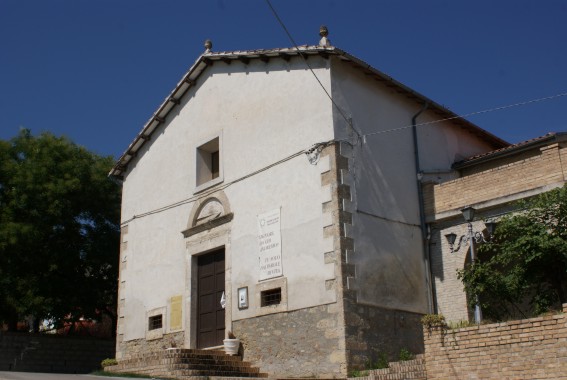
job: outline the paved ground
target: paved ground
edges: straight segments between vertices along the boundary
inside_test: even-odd
[[[39,373],[15,372],[4,372],[0,371],[0,380],[124,380],[127,378],[121,377],[112,377],[98,376],[79,374],[81,375],[71,374],[61,374]]]

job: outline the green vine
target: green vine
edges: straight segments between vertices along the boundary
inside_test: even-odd
[[[430,329],[434,327],[446,327],[447,325],[446,321],[444,316],[440,314],[427,314],[422,317],[421,321],[423,326],[429,329]]]

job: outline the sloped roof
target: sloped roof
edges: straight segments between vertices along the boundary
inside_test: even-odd
[[[134,158],[141,147],[150,139],[152,134],[159,124],[164,122],[166,117],[171,110],[179,104],[182,97],[195,83],[199,76],[214,62],[221,61],[229,64],[233,61],[239,61],[248,64],[250,60],[257,59],[267,62],[271,59],[278,58],[288,60],[292,57],[302,56],[306,59],[310,56],[320,56],[324,58],[334,56],[358,69],[362,70],[365,74],[421,104],[428,102],[429,109],[437,113],[442,119],[449,118],[456,118],[451,121],[497,148],[507,147],[508,143],[465,119],[459,117],[451,111],[397,81],[363,61],[340,49],[332,46],[327,47],[316,45],[304,45],[296,48],[286,48],[217,52],[212,52],[208,50],[200,56],[158,108],[118,160],[110,172],[111,176],[121,177],[130,161]]]
[[[496,159],[520,153],[529,150],[542,147],[543,146],[558,142],[567,141],[567,132],[550,132],[545,135],[528,140],[515,144],[509,145],[499,149],[473,156],[457,162],[452,165],[454,169],[459,170]]]

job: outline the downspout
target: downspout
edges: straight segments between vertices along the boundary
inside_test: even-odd
[[[430,237],[425,218],[424,201],[423,197],[422,180],[423,173],[421,171],[419,155],[417,131],[417,118],[427,109],[429,104],[426,102],[423,106],[412,118],[412,132],[414,153],[414,157],[416,180],[418,199],[422,244],[424,256],[426,281],[428,285],[427,293],[428,299],[428,307],[429,313],[435,313],[436,311],[435,303],[433,301],[433,287],[430,263],[430,254],[429,243]]]

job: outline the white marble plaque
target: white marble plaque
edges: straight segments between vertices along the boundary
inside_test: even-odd
[[[259,279],[260,281],[284,275],[283,274],[281,254],[281,235],[280,212],[280,208],[258,215],[258,232],[259,258],[260,274]]]

